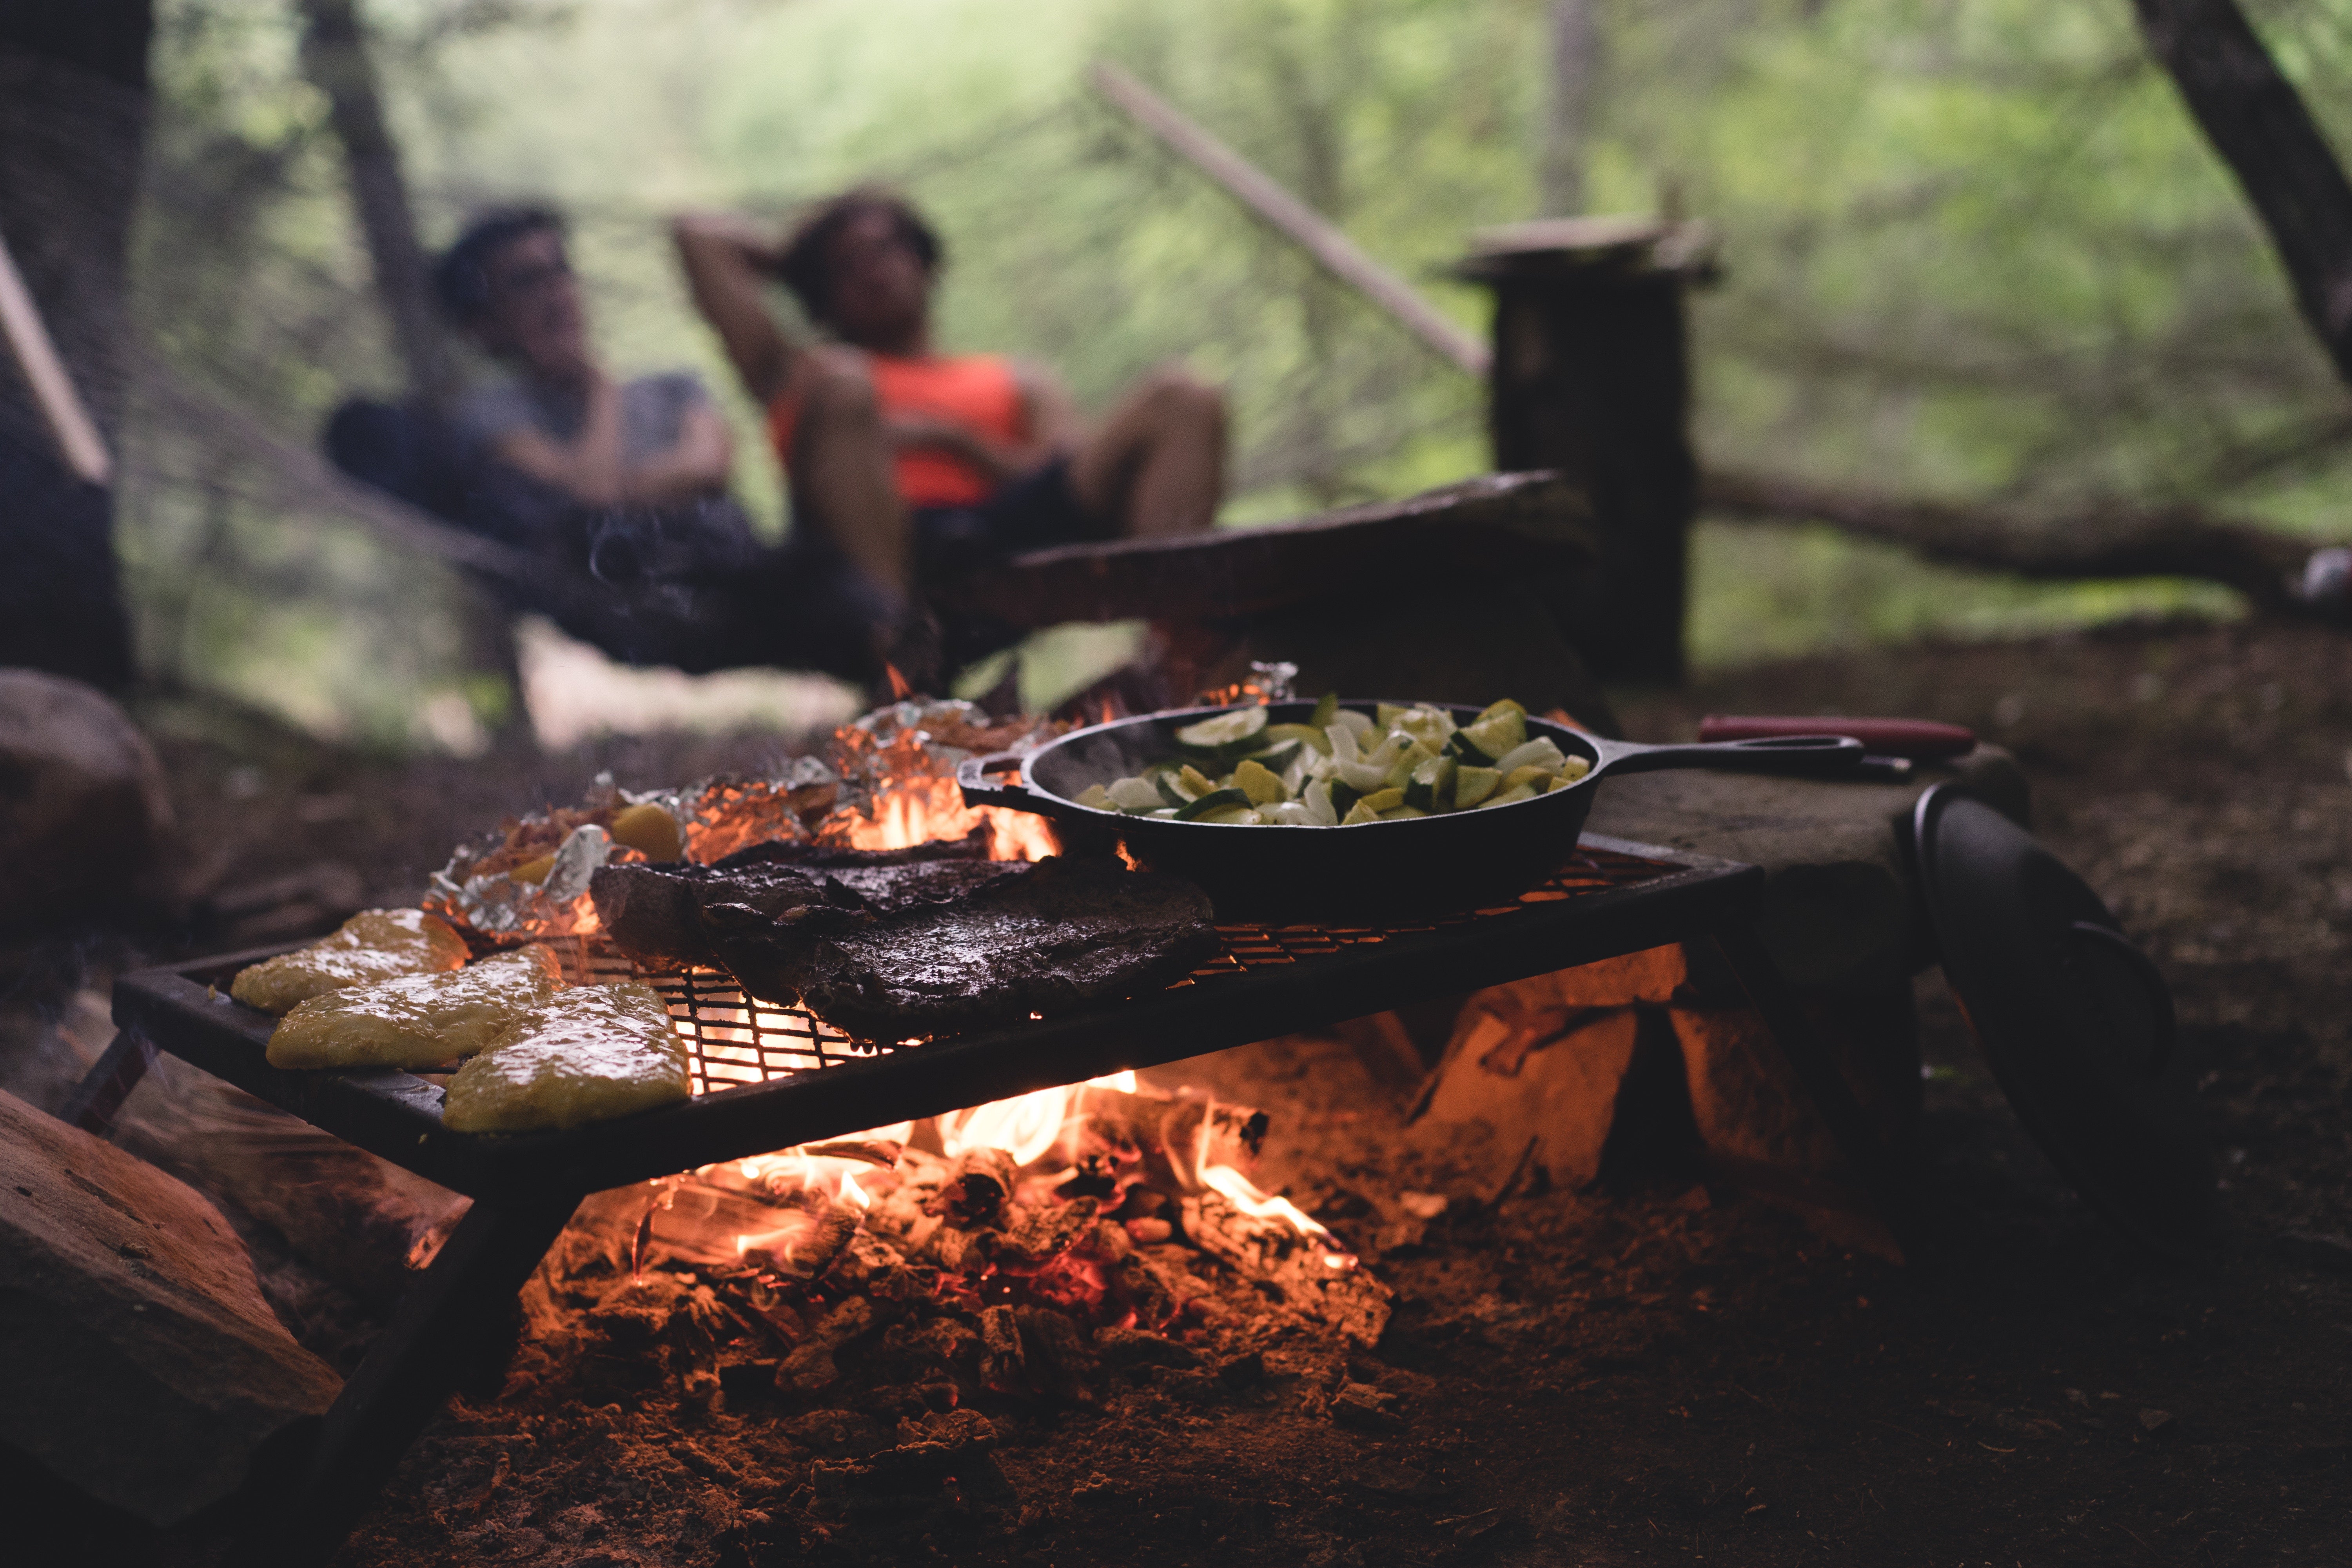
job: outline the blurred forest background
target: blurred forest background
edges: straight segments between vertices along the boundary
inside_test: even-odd
[[[1014,351],[1058,366],[1086,401],[1178,356],[1228,385],[1235,416],[1234,525],[1431,486],[1486,467],[1482,393],[1086,92],[1085,62],[1114,58],[1269,172],[1482,336],[1484,296],[1441,275],[1474,228],[1530,217],[1550,207],[1703,216],[1721,234],[1725,277],[1693,305],[1700,460],[1913,497],[1990,502],[2028,514],[2088,504],[2195,502],[2315,538],[2352,538],[2340,505],[2352,418],[2246,204],[2147,52],[2124,1],[2059,8],[2021,0],[1595,0],[1580,134],[1555,132],[1544,0],[365,0],[376,65],[428,246],[490,201],[543,198],[568,211],[601,342],[618,370],[693,366],[730,400],[744,497],[779,529],[778,483],[755,419],[686,302],[662,225],[677,209],[725,204],[775,215],[866,178],[898,184],[935,214],[951,248],[942,315],[949,347]],[[306,81],[290,0],[161,0],[153,62],[156,102],[133,264],[140,370],[118,528],[144,666],[162,679],[231,694],[350,742],[472,749],[512,697],[468,647],[461,580],[294,486],[263,456],[270,439],[306,447],[341,396],[401,385],[322,96]],[[1915,637],[2000,636],[2134,614],[2236,614],[2226,589],[2189,584],[2037,585],[1932,568],[1825,529],[1704,523],[1696,542],[1692,656],[1701,667]],[[2253,0],[2249,13],[2339,146],[2352,122],[2352,0]],[[783,719],[847,700],[808,686]],[[1063,661],[1105,657],[1099,635]]]

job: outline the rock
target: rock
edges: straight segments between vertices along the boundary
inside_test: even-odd
[[[1817,1173],[1830,1173],[1840,1163],[1834,1144],[1759,1016],[1748,1007],[1681,1007],[1669,1011],[1683,1052],[1693,1117],[1703,1142],[1718,1162],[1737,1169],[1742,1163]],[[1871,995],[1811,995],[1801,999],[1819,1035],[1839,1060],[1845,1077],[1882,1140],[1899,1148],[1916,1133],[1921,1110],[1921,1084],[1916,1014],[1908,985],[1898,984]]]
[[[2175,1418],[2171,1413],[2160,1409],[2147,1408],[2139,1411],[2137,1416],[2138,1424],[2145,1432],[2152,1436],[2171,1436],[2175,1428]]]
[[[2026,816],[2027,790],[2012,758],[1997,747],[1980,746],[1953,768],[1925,769],[1902,784],[1838,783],[1696,771],[1670,771],[1611,779],[1601,790],[1588,825],[1596,833],[1702,853],[1763,867],[1768,878],[1758,933],[1786,979],[1798,987],[1864,988],[1906,979],[1926,964],[1928,950],[1913,880],[1902,846],[1916,800],[1932,784],[1958,777],[2020,822]]]
[[[1329,1399],[1328,1410],[1335,1422],[1360,1430],[1386,1432],[1402,1425],[1396,1411],[1397,1396],[1365,1384],[1347,1381]]]
[[[157,892],[156,873],[171,836],[173,817],[163,770],[151,746],[121,710],[94,689],[48,674],[10,668],[0,671],[0,928],[27,930],[132,904]]]
[[[292,1457],[341,1388],[331,1368],[293,1342],[262,1300],[247,1252],[218,1212],[187,1186],[125,1152],[0,1093],[0,1185],[12,1193],[0,1215],[0,1438],[87,1495],[160,1528],[186,1520]]]
[[[1478,994],[1463,1012],[1434,1079],[1422,1120],[1436,1126],[1483,1121],[1493,1130],[1483,1182],[1490,1190],[1507,1180],[1524,1162],[1540,1167],[1554,1185],[1572,1190],[1589,1185],[1600,1173],[1602,1152],[1615,1119],[1618,1092],[1633,1063],[1640,1037],[1640,1016],[1631,1007],[1596,1010],[1539,1005],[1548,991],[1506,986]]]

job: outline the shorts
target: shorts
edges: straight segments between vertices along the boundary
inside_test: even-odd
[[[1020,552],[1064,544],[1101,542],[1115,536],[1115,528],[1090,516],[1080,504],[1070,485],[1067,458],[1056,458],[1003,485],[986,500],[972,506],[913,508],[910,512],[917,577],[925,583],[935,583]]]

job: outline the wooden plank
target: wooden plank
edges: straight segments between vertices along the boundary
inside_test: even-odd
[[[1441,313],[1407,283],[1363,252],[1344,233],[1222,142],[1123,70],[1105,60],[1091,65],[1088,80],[1097,93],[1226,190],[1269,226],[1303,247],[1319,266],[1381,307],[1434,353],[1467,374],[1484,378],[1490,354],[1486,345]]]
[[[1016,626],[1141,618],[1175,622],[1225,619],[1368,593],[1386,585],[1489,574],[1566,570],[1589,563],[1596,552],[1582,490],[1553,472],[1493,474],[1408,498],[1279,523],[1163,540],[1129,540],[1031,552],[932,591],[935,598],[950,607],[992,616]]]
[[[107,448],[58,353],[41,315],[5,243],[0,237],[0,327],[68,466],[88,484],[103,487],[110,481],[111,463]]]

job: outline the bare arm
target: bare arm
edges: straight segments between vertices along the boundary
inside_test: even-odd
[[[732,438],[721,416],[708,402],[695,404],[684,413],[678,437],[669,448],[628,469],[622,477],[622,500],[653,503],[689,499],[723,490],[731,473]]]
[[[610,504],[624,499],[619,388],[599,373],[589,388],[584,421],[577,437],[565,443],[527,427],[513,429],[497,439],[490,450],[499,461],[542,483],[565,491],[590,504]]]
[[[674,220],[672,234],[695,305],[718,335],[745,389],[764,407],[786,386],[799,353],[769,310],[763,291],[763,277],[775,261],[773,240],[746,217],[727,214],[689,214]]]

